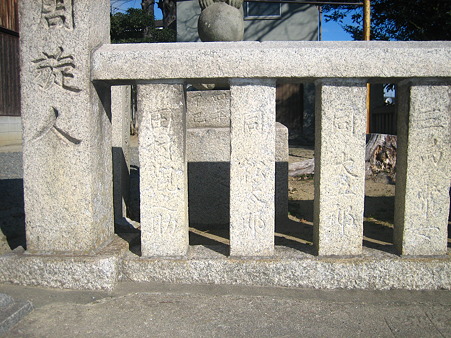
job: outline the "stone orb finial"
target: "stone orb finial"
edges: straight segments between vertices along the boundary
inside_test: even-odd
[[[198,0],[201,8],[201,10],[203,10],[209,6],[216,2],[225,2],[225,3],[238,9],[240,9],[243,3],[243,0]]]
[[[226,0],[235,5],[230,5],[225,2],[215,2],[212,0],[199,0],[199,4],[206,7],[203,9],[198,22],[198,31],[200,39],[205,42],[214,41],[239,41],[243,40],[244,32],[244,25],[242,11],[235,6],[238,4],[241,8],[242,0]]]

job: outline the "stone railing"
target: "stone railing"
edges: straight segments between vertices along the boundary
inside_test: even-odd
[[[144,256],[178,256],[187,254],[188,234],[184,129],[184,85],[189,82],[229,81],[231,94],[230,218],[230,252],[232,256],[271,256],[274,252],[274,161],[275,81],[314,81],[316,85],[316,159],[314,225],[314,243],[319,255],[361,255],[363,236],[365,123],[366,115],[366,83],[373,81],[397,82],[399,86],[399,146],[398,153],[395,228],[395,246],[402,255],[443,255],[447,253],[448,194],[450,173],[449,160],[450,97],[449,78],[450,43],[404,43],[382,42],[321,43],[313,42],[267,43],[242,42],[232,43],[137,45],[105,45],[95,51],[92,61],[92,80],[114,84],[141,82],[139,101],[143,115],[140,134],[142,251]]]
[[[192,43],[120,45],[108,45],[108,1],[77,0],[77,8],[69,4],[63,9],[47,8],[36,0],[23,0],[21,4],[21,63],[24,175],[27,251],[0,257],[0,282],[74,288],[111,288],[120,279],[292,286],[366,288],[451,288],[450,261],[447,252],[450,170],[450,124],[451,42],[404,43],[386,42],[280,42]],[[188,247],[187,167],[185,151],[185,84],[213,82],[229,83],[231,92],[230,213],[230,258]],[[316,112],[314,242],[317,256],[274,248],[275,85],[277,81],[314,82],[316,87]],[[364,198],[365,106],[367,82],[396,82],[399,87],[398,152],[394,244],[403,258],[393,254],[370,256],[362,251]],[[142,116],[139,137],[142,257],[130,255],[114,237],[111,144],[111,86],[140,83],[139,104]],[[426,259],[411,260],[409,256],[430,256]]]

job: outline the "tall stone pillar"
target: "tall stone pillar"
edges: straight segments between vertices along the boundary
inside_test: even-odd
[[[395,202],[395,223],[394,242],[399,253],[405,255],[443,255],[447,254],[448,220],[450,202],[449,193],[451,168],[450,145],[451,87],[430,82],[422,81],[405,81],[399,84],[398,95],[398,145],[397,176]]]
[[[141,218],[141,238],[142,256],[181,256],[186,255],[189,245],[187,179],[187,167],[185,146],[186,142],[186,126],[184,89],[182,84],[149,84],[138,86],[138,109],[141,119],[139,135],[139,142]]]
[[[230,252],[231,256],[271,256],[274,251],[274,232],[275,210],[274,202],[275,188],[275,97],[276,89],[274,80],[237,80],[231,80],[231,150],[230,173]]]
[[[31,252],[89,252],[102,245],[111,238],[113,231],[111,141],[111,128],[109,107],[110,95],[109,87],[94,86],[90,80],[90,54],[94,48],[109,41],[109,0],[21,0],[20,5],[21,100],[23,130],[24,185],[27,243],[27,249]]]
[[[315,189],[314,212],[314,242],[318,255],[356,255],[361,253],[363,236],[365,149],[366,84],[355,80],[337,79],[316,81],[315,152]]]

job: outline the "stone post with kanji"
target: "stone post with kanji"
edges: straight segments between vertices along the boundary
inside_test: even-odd
[[[109,42],[109,0],[24,0],[19,2],[20,6],[21,101],[23,129],[24,185],[26,224],[27,250],[35,253],[56,252],[88,253],[110,241],[113,231],[113,225],[110,93],[110,87],[92,84],[90,77],[91,51],[100,45]]]

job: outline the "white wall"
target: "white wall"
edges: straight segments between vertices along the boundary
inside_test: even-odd
[[[0,146],[11,145],[20,145],[22,142],[22,133],[21,116],[0,116]]]

